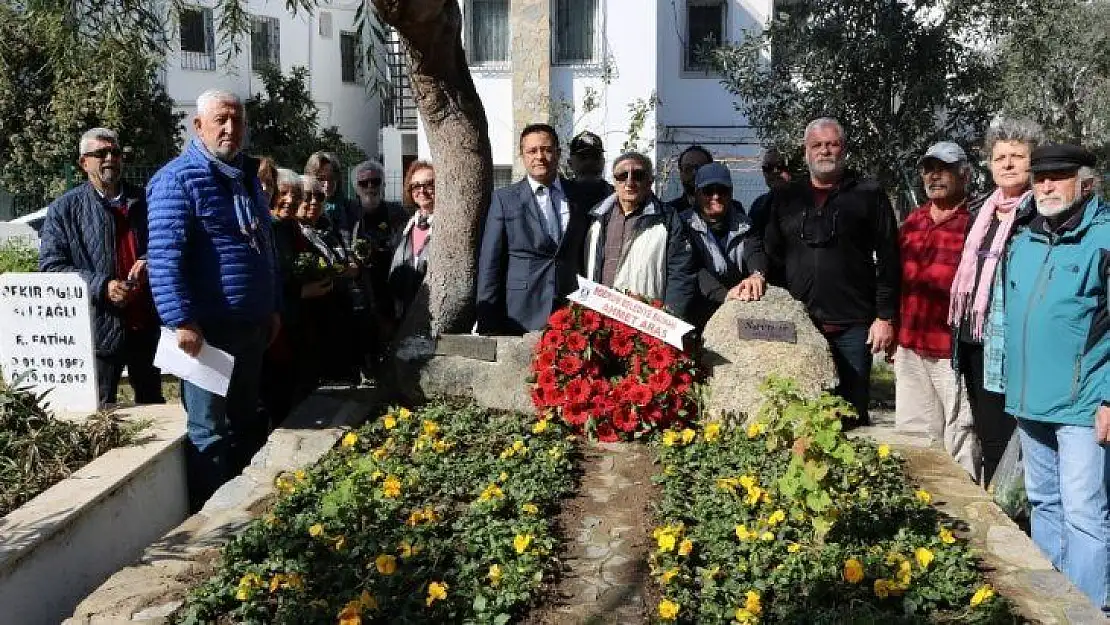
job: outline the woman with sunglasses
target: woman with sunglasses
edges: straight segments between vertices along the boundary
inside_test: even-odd
[[[302,177],[303,198],[298,217],[301,232],[308,244],[308,250],[323,267],[323,271],[332,273],[332,288],[327,294],[302,302],[306,331],[312,333],[313,343],[307,346],[310,369],[318,372],[319,378],[357,386],[360,380],[361,356],[358,350],[356,318],[351,296],[351,281],[359,275],[360,268],[338,231],[324,214],[324,206],[326,199],[325,186],[312,176],[306,175]]]
[[[415,207],[415,211],[403,228],[395,244],[388,280],[395,307],[395,318],[401,320],[419,289],[425,274],[435,208],[435,169],[429,161],[418,160],[411,163],[404,177],[404,202],[407,207]]]
[[[992,123],[985,136],[983,152],[987,157],[993,180],[997,187],[979,208],[972,207],[971,224],[951,289],[949,318],[954,334],[952,364],[965,380],[975,431],[981,444],[983,485],[989,485],[1016,426],[1015,418],[1005,413],[1001,366],[1004,337],[1000,333],[1003,316],[1001,297],[994,296],[1002,290],[994,288],[997,271],[1015,234],[1029,223],[1035,214],[1031,199],[1030,157],[1032,152],[1044,139],[1043,129],[1032,121],[1001,118]]]

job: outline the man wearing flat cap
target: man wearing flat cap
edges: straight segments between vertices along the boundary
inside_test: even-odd
[[[981,464],[968,395],[951,368],[952,333],[947,321],[950,299],[949,292],[960,261],[969,220],[967,188],[972,170],[965,152],[957,143],[942,141],[931,146],[918,161],[918,168],[928,201],[909,214],[899,230],[901,281],[896,352],[894,358],[897,400],[895,414],[896,428],[901,431],[925,434],[943,445],[946,451],[977,481]]]
[[[1098,607],[1109,612],[1110,556],[1110,452],[1110,314],[1106,305],[1110,270],[1110,209],[1094,192],[1095,160],[1091,153],[1075,145],[1047,144],[1034,149],[1030,159],[1037,216],[1013,241],[1004,271],[1006,412],[1016,417],[1022,446],[1027,494],[1032,508],[1032,539],[1053,563]]]
[[[680,214],[689,231],[697,274],[697,289],[686,319],[700,331],[726,299],[756,300],[762,297],[766,282],[761,272],[751,270],[745,258],[747,240],[754,235],[751,222],[740,202],[733,199],[731,173],[725,165],[713,161],[701,167],[695,177],[695,194],[697,206]]]
[[[603,143],[599,136],[589,131],[582,131],[571,140],[569,148],[569,165],[574,176],[573,181],[580,200],[586,209],[590,209],[614,193],[614,187],[603,178],[605,162]]]

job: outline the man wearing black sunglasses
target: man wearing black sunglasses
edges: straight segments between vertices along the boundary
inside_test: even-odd
[[[585,275],[596,282],[654,300],[659,300],[675,315],[684,318],[695,292],[694,262],[686,228],[675,209],[659,201],[652,191],[653,171],[651,160],[643,154],[632,152],[621,155],[615,160],[612,171],[617,193],[590,210],[591,221],[585,244]]]
[[[152,364],[159,333],[159,327],[146,272],[147,230],[146,202],[143,190],[122,180],[122,153],[116,133],[104,128],[93,128],[81,137],[78,163],[89,181],[69,191],[50,205],[41,233],[40,271],[77,272],[88,283],[92,302],[97,381],[100,405],[115,404],[123,368],[127,368],[137,403],[163,403],[160,373]]]
[[[393,252],[393,245],[409,217],[399,203],[384,200],[384,167],[376,161],[368,160],[357,165],[353,172],[359,216],[349,234],[348,245],[361,256],[360,260],[367,266],[368,277],[373,293],[376,324],[374,331],[376,338],[369,347],[373,358],[377,360],[382,352],[383,345],[391,339],[394,329],[394,298],[390,292],[388,279]]]
[[[804,134],[805,159],[810,175],[771,192],[763,246],[776,276],[781,274],[790,293],[806,306],[815,323],[829,341],[840,382],[836,392],[852,404],[860,419],[847,425],[869,424],[870,373],[874,354],[885,353],[894,343],[894,320],[899,305],[900,264],[895,216],[887,195],[878,183],[845,168],[845,134],[841,125],[833,118],[819,118],[809,123]],[[753,270],[767,271],[762,267],[753,266]]]
[[[690,145],[681,152],[677,161],[682,192],[679,196],[665,203],[679,213],[696,208],[697,204],[695,181],[698,170],[703,166],[714,161],[712,154],[704,147],[700,145]]]
[[[785,187],[793,178],[786,158],[774,147],[770,147],[764,153],[761,165],[761,169],[768,192],[761,195],[754,200],[748,214],[751,220],[754,231],[761,234],[765,228],[769,206],[768,202],[771,191]]]

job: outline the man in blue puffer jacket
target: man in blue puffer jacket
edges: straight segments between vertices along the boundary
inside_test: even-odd
[[[1026,489],[1032,508],[1032,537],[1045,554],[1095,605],[1107,611],[1110,586],[1110,502],[1107,497],[1110,480],[1110,348],[1110,315],[1107,308],[1108,276],[1110,272],[1110,207],[1093,193],[1095,157],[1079,146],[1048,144],[1032,152],[1033,191],[1038,215],[1014,240],[1005,269],[1006,412],[1017,417],[1025,466]]]
[[[240,153],[246,125],[244,106],[236,95],[210,89],[197,98],[196,135],[182,155],[165,165],[150,181],[147,191],[149,211],[149,273],[155,304],[163,324],[175,330],[179,347],[190,355],[197,355],[205,342],[230,353],[236,359],[226,399],[185,381],[182,385],[182,397],[188,415],[187,468],[191,506],[197,510],[219,486],[239,472],[265,441],[268,426],[258,415],[257,408],[263,352],[278,329],[281,291],[274,256],[269,215],[257,176],[258,162]]]

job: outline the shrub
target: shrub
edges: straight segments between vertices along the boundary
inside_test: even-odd
[[[81,423],[53,418],[42,406],[43,395],[37,395],[19,386],[6,384],[0,375],[0,517],[7,514],[71,474],[95,458],[113,448],[133,444],[146,423],[126,423],[109,414],[98,414]]]
[[[659,447],[663,496],[658,506],[655,545],[650,564],[662,598],[654,613],[660,621],[690,623],[809,623],[1012,622],[1007,607],[982,580],[972,553],[941,521],[926,492],[909,488],[899,459],[885,446],[848,438],[841,432],[840,417],[851,409],[840,399],[826,396],[813,400],[802,398],[792,382],[773,379],[763,386],[768,399],[756,419],[745,427],[708,421],[701,429],[666,432]]]
[[[552,527],[557,500],[573,488],[573,448],[564,428],[553,420],[536,422],[515,414],[492,413],[476,407],[437,404],[414,413],[398,408],[343,438],[341,445],[309,470],[279,476],[275,485],[282,494],[270,512],[227,545],[217,573],[191,594],[180,616],[181,622],[291,623],[358,622],[507,622],[531,600],[553,562],[557,540]]]
[[[24,239],[14,238],[0,242],[0,274],[8,272],[33,272],[38,270],[38,250]]]

